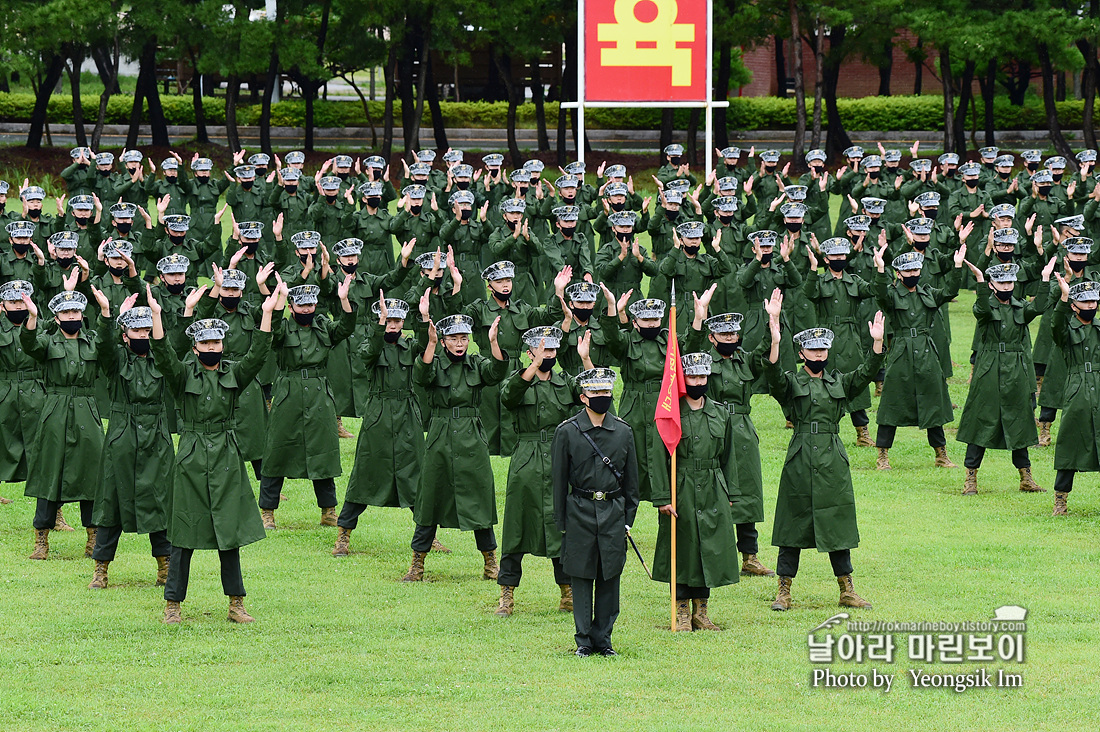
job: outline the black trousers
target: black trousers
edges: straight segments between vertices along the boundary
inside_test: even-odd
[[[411,546],[412,550],[425,553],[430,550],[437,531],[437,526],[426,526],[417,524],[415,528]],[[473,532],[477,549],[484,552],[495,551],[497,544],[493,528],[475,529]]]
[[[525,555],[524,553],[510,553],[502,555],[499,563],[498,578],[498,584],[502,586],[519,587],[522,576],[522,560]],[[555,557],[551,559],[556,584],[561,585],[570,584],[570,578],[563,571],[560,558]]]
[[[710,589],[706,587],[693,587],[683,584],[677,583],[676,590],[677,601],[696,599],[709,599],[710,595]]]
[[[980,467],[983,460],[986,448],[972,444],[967,444],[967,448],[964,461],[964,467],[970,469],[976,469]],[[1029,456],[1029,452],[1027,448],[1020,448],[1011,451],[1012,464],[1018,469],[1030,468],[1031,464]]]
[[[258,459],[250,461],[251,466],[253,469],[254,474],[257,481],[262,481],[262,460]]]
[[[884,425],[880,424],[877,428],[876,443],[876,447],[883,448],[891,448],[895,438],[897,427],[890,425]],[[936,448],[946,446],[946,438],[943,426],[937,426],[927,429],[927,438],[929,446]]]
[[[280,500],[279,498],[285,479],[281,477],[260,476],[259,508],[267,510],[273,510],[279,507]],[[317,500],[317,505],[322,508],[336,507],[337,503],[335,480],[331,478],[312,480]]]
[[[121,526],[102,526],[97,528],[96,542],[92,556],[93,560],[110,562],[114,560],[118,544],[123,531]],[[167,539],[166,530],[148,533],[151,549],[151,555],[155,557],[169,556],[173,548]]]
[[[798,571],[801,549],[792,547],[779,547],[776,572],[779,577],[795,577]],[[828,552],[834,575],[838,577],[854,573],[849,549]]]
[[[1047,368],[1047,364],[1035,362],[1034,365],[1034,369],[1037,377],[1043,377]]]
[[[39,498],[37,500],[33,523],[34,529],[51,529],[55,526],[57,512],[64,504],[60,502]],[[90,500],[79,501],[80,507],[81,524],[86,528],[93,528],[92,520],[93,506],[94,502]]]
[[[870,420],[866,410],[862,409],[850,412],[851,423],[856,427],[867,426]]]
[[[1057,409],[1052,407],[1045,407],[1040,407],[1039,411],[1038,422],[1054,423],[1057,413]]]
[[[572,578],[571,582],[573,597],[573,613],[575,625],[575,640],[577,647],[588,647],[597,650],[611,647],[611,636],[614,623],[619,614],[620,608],[619,604],[620,574],[608,578],[603,576],[602,563],[598,563],[596,579]]]
[[[338,517],[337,524],[338,527],[354,530],[357,526],[358,520],[361,515],[369,506],[366,504],[352,502],[345,499]],[[412,507],[408,508],[411,512]]]
[[[1055,492],[1063,492],[1068,493],[1072,491],[1072,487],[1076,470],[1064,469],[1060,469],[1056,471],[1054,486]]]
[[[164,595],[165,600],[171,602],[183,602],[186,597],[189,579],[191,559],[195,550],[177,547],[173,547]],[[220,569],[223,592],[226,596],[245,596],[239,549],[219,550]]]
[[[756,530],[755,523],[742,523],[736,525],[737,547],[738,552],[745,554],[758,554],[758,531]]]

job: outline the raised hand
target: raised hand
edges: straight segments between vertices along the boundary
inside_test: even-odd
[[[884,325],[885,319],[882,310],[876,312],[873,321],[868,322],[869,331],[872,338],[876,343],[881,344],[884,337],[885,326]]]

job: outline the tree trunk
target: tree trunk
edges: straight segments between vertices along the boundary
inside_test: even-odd
[[[665,107],[662,111],[662,116],[658,155],[658,165],[663,165],[665,161],[664,148],[673,142],[674,109]]]
[[[1014,106],[1023,106],[1026,98],[1026,93],[1030,86],[1031,80],[1031,67],[1029,62],[1020,60],[1016,60],[1014,65],[1015,73],[1008,74],[1004,84],[1009,95],[1010,104]]]
[[[796,0],[789,0],[789,13],[791,28],[791,40],[794,70],[794,91],[796,103],[796,123],[793,142],[792,161],[796,170],[801,168],[804,164],[805,135],[807,124],[804,82],[803,54],[799,15]]]
[[[879,77],[879,81],[878,96],[891,96],[890,86],[892,73],[893,55],[894,46],[892,40],[887,40],[884,46],[884,59],[882,64],[878,67]]]
[[[1064,72],[1059,72],[1055,74],[1056,84],[1056,101],[1061,102],[1066,101],[1066,80]]]
[[[728,41],[722,41],[719,45],[719,57],[715,87],[712,94],[712,99],[719,101],[725,101],[729,99],[732,58],[732,43]],[[713,111],[714,141],[717,148],[721,150],[729,145],[729,139],[726,107],[716,107]]]
[[[519,91],[511,76],[511,60],[509,56],[500,53],[494,48],[490,51],[492,60],[499,74],[508,97],[507,126],[507,142],[513,168],[522,165],[524,161],[520,152],[516,135],[516,121]]]
[[[407,158],[411,153],[410,142],[410,132],[414,126],[415,106],[415,101],[413,93],[413,70],[417,47],[413,36],[419,33],[414,21],[408,17],[406,31],[402,43],[402,49],[399,55],[400,63],[400,91],[404,152]]]
[[[1080,39],[1075,42],[1085,60],[1082,82],[1082,94],[1084,102],[1082,123],[1084,142],[1087,149],[1097,149],[1097,143],[1093,119],[1096,93],[1098,71],[1097,48],[1087,39]],[[1099,4],[1097,0],[1093,0],[1093,6]]]
[[[225,109],[225,119],[227,146],[234,153],[240,150],[239,137],[237,126],[236,109],[241,81],[237,75],[230,75],[227,81]],[[307,121],[308,117],[309,102],[307,98]]]
[[[377,130],[370,111],[370,107],[367,99],[363,92],[350,75],[341,74],[339,78],[343,79],[355,92],[359,98],[364,111],[365,118],[371,129],[371,148],[377,148]]]
[[[276,85],[280,83],[278,48],[278,44],[273,44],[269,60],[269,66],[265,78],[265,83],[261,103],[261,114],[259,122],[260,132],[260,148],[265,154],[272,155],[271,134],[271,118],[272,106]]]
[[[383,120],[383,142],[381,154],[386,160],[388,165],[392,155],[392,151],[394,132],[394,97],[397,91],[395,87],[395,74],[398,56],[396,44],[391,43],[388,54],[387,61],[383,71],[385,94]]]
[[[921,95],[922,91],[923,73],[924,68],[923,49],[923,39],[918,38],[916,45],[917,51],[922,53],[915,63],[914,76],[914,86],[913,95]]]
[[[121,93],[118,83],[118,67],[117,54],[112,64],[112,58],[109,54],[109,48],[103,47],[92,49],[92,57],[96,65],[98,74],[105,87],[105,91],[108,95],[119,94]]]
[[[301,83],[305,104],[304,135],[304,150],[310,152],[314,151],[314,109],[316,96],[320,85],[312,80]],[[234,146],[234,150],[239,149]]]
[[[145,92],[148,108],[152,145],[166,147],[170,144],[165,116],[161,102],[156,76],[157,41],[155,36],[148,40],[143,50],[141,65],[148,67]]]
[[[85,127],[81,96],[80,69],[84,56],[81,49],[75,48],[71,51],[70,60],[71,66],[66,69],[69,76],[76,145],[84,148],[88,145]]]
[[[814,52],[815,64],[815,85],[812,134],[811,147],[816,149],[821,147],[822,119],[823,75],[824,43],[824,27],[819,14],[815,18],[815,48]]]
[[[965,156],[966,150],[966,123],[967,109],[971,104],[973,79],[976,65],[973,60],[967,60],[961,77],[959,81],[959,95],[954,122],[955,126],[954,135],[955,148],[952,149],[961,157]]]
[[[439,102],[438,89],[434,75],[434,64],[429,55],[428,62],[426,88],[426,97],[431,114],[436,147],[444,151],[449,148],[445,126]]]
[[[1052,142],[1059,155],[1072,159],[1074,153],[1062,134],[1055,104],[1055,86],[1054,73],[1047,43],[1040,43],[1037,48],[1042,71],[1044,105],[1049,133]]]
[[[776,35],[774,38],[775,52],[775,61],[776,79],[777,87],[776,96],[780,98],[787,98],[787,80],[786,63],[783,46],[784,42],[780,36]]]
[[[690,110],[689,121],[686,138],[686,159],[692,165],[696,165],[698,161],[698,131],[703,109],[697,107]]]
[[[405,138],[406,156],[410,155],[412,151],[419,149],[419,137],[425,99],[426,84],[429,50],[429,32],[425,29],[421,36],[421,42],[419,50],[419,72],[416,87],[417,87],[415,105],[412,111],[412,124],[404,129]]]
[[[539,152],[548,152],[550,149],[546,121],[544,91],[539,60],[537,58],[530,63],[530,75],[532,95],[535,109],[537,132],[537,143]]]
[[[944,103],[944,139],[943,150],[948,151],[955,150],[955,127],[954,84],[951,70],[949,49],[945,47],[940,49],[940,62]]]
[[[113,93],[113,89],[117,88],[117,73],[120,50],[118,36],[114,38],[112,57],[114,64],[107,64],[101,68],[113,69],[115,75],[103,78],[104,90],[101,94],[95,128],[94,126],[90,147],[94,150],[98,150],[105,122],[108,100]],[[97,67],[101,67],[98,60]]]
[[[823,62],[823,93],[825,101],[827,126],[826,153],[830,159],[838,159],[843,150],[851,146],[852,142],[845,129],[837,107],[837,87],[843,55],[836,50],[842,47],[847,30],[847,26],[834,26],[830,32],[830,51],[825,56]]]
[[[314,151],[314,101],[321,86],[325,84],[327,93],[326,79],[310,79],[310,83],[306,89],[306,110],[305,151]],[[324,54],[331,12],[332,0],[324,0],[322,10],[320,27],[318,32],[316,64],[318,68],[324,68]]]
[[[148,67],[142,63],[139,67],[139,73],[137,78],[131,111],[125,147],[131,149],[138,146],[140,129],[145,98],[146,86],[146,77],[149,72]]]
[[[996,59],[990,59],[987,65],[985,77],[979,77],[979,82],[984,108],[984,146],[995,146],[995,131],[994,127],[995,115],[994,105],[997,64]]]

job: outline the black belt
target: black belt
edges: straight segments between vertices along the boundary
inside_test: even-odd
[[[17,371],[0,371],[0,379],[13,381],[38,380],[42,378],[42,374],[41,370],[21,370]]]
[[[608,492],[600,491],[590,491],[573,487],[572,493],[596,501],[608,501],[620,496],[623,489],[617,489]]]
[[[49,394],[56,394],[69,395],[77,397],[95,397],[95,388],[91,387],[69,386],[71,387],[50,386],[46,386],[44,391]]]
[[[914,338],[929,335],[931,331],[929,328],[905,328],[894,331],[893,335],[897,337],[903,337]]]
[[[835,316],[827,320],[832,324],[836,325],[843,324],[858,324],[858,319],[853,316]]]
[[[725,407],[730,414],[743,414],[747,415],[751,413],[751,406],[731,403],[725,403]]]
[[[624,384],[624,391],[634,391],[644,393],[658,393],[661,389],[661,382],[647,381],[646,382],[630,384]]]
[[[1001,341],[995,348],[991,345],[988,347],[979,349],[979,352],[997,352],[1001,353],[1012,352],[1022,352],[1025,350],[1021,344],[1007,344]]]
[[[232,425],[227,421],[205,422],[201,422],[183,421],[180,425],[181,432],[188,432],[204,434],[215,434],[228,432],[233,430]]]
[[[1097,365],[1091,362],[1087,362],[1067,369],[1067,373],[1092,373],[1100,370]]]
[[[166,408],[163,403],[158,404],[121,403],[113,402],[110,407],[110,411],[134,415],[158,415],[166,413]]]
[[[708,470],[721,468],[721,461],[717,459],[692,459],[691,462],[694,470]]]
[[[535,432],[519,432],[515,434],[519,441],[535,441],[544,443],[553,441],[555,428],[550,428]]]
[[[395,390],[383,390],[379,391],[368,392],[368,398],[376,397],[379,398],[406,398],[413,395],[411,391]]]
[[[299,378],[303,379],[316,378],[323,378],[328,374],[324,369],[314,368],[307,368],[303,369],[286,370],[280,369],[278,375],[289,378]]]
[[[795,424],[794,429],[795,433],[811,433],[809,434],[825,433],[838,434],[839,428],[837,424],[824,422],[812,421],[813,422]]]
[[[432,409],[432,418],[451,418],[455,419],[467,417],[471,417],[480,418],[480,409],[475,407],[455,407],[448,409]]]

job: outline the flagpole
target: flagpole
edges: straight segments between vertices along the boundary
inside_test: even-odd
[[[670,605],[671,631],[676,633],[677,627],[677,518],[676,514],[677,506],[677,488],[676,484],[677,466],[677,452],[675,448],[670,451],[670,468],[671,504],[673,512],[670,518]],[[671,303],[669,319],[669,339],[667,348],[675,348],[677,343],[676,337],[676,312],[675,281],[673,280],[671,290]],[[679,404],[677,399],[673,407],[678,410]],[[679,369],[681,364],[677,363],[674,368]]]

